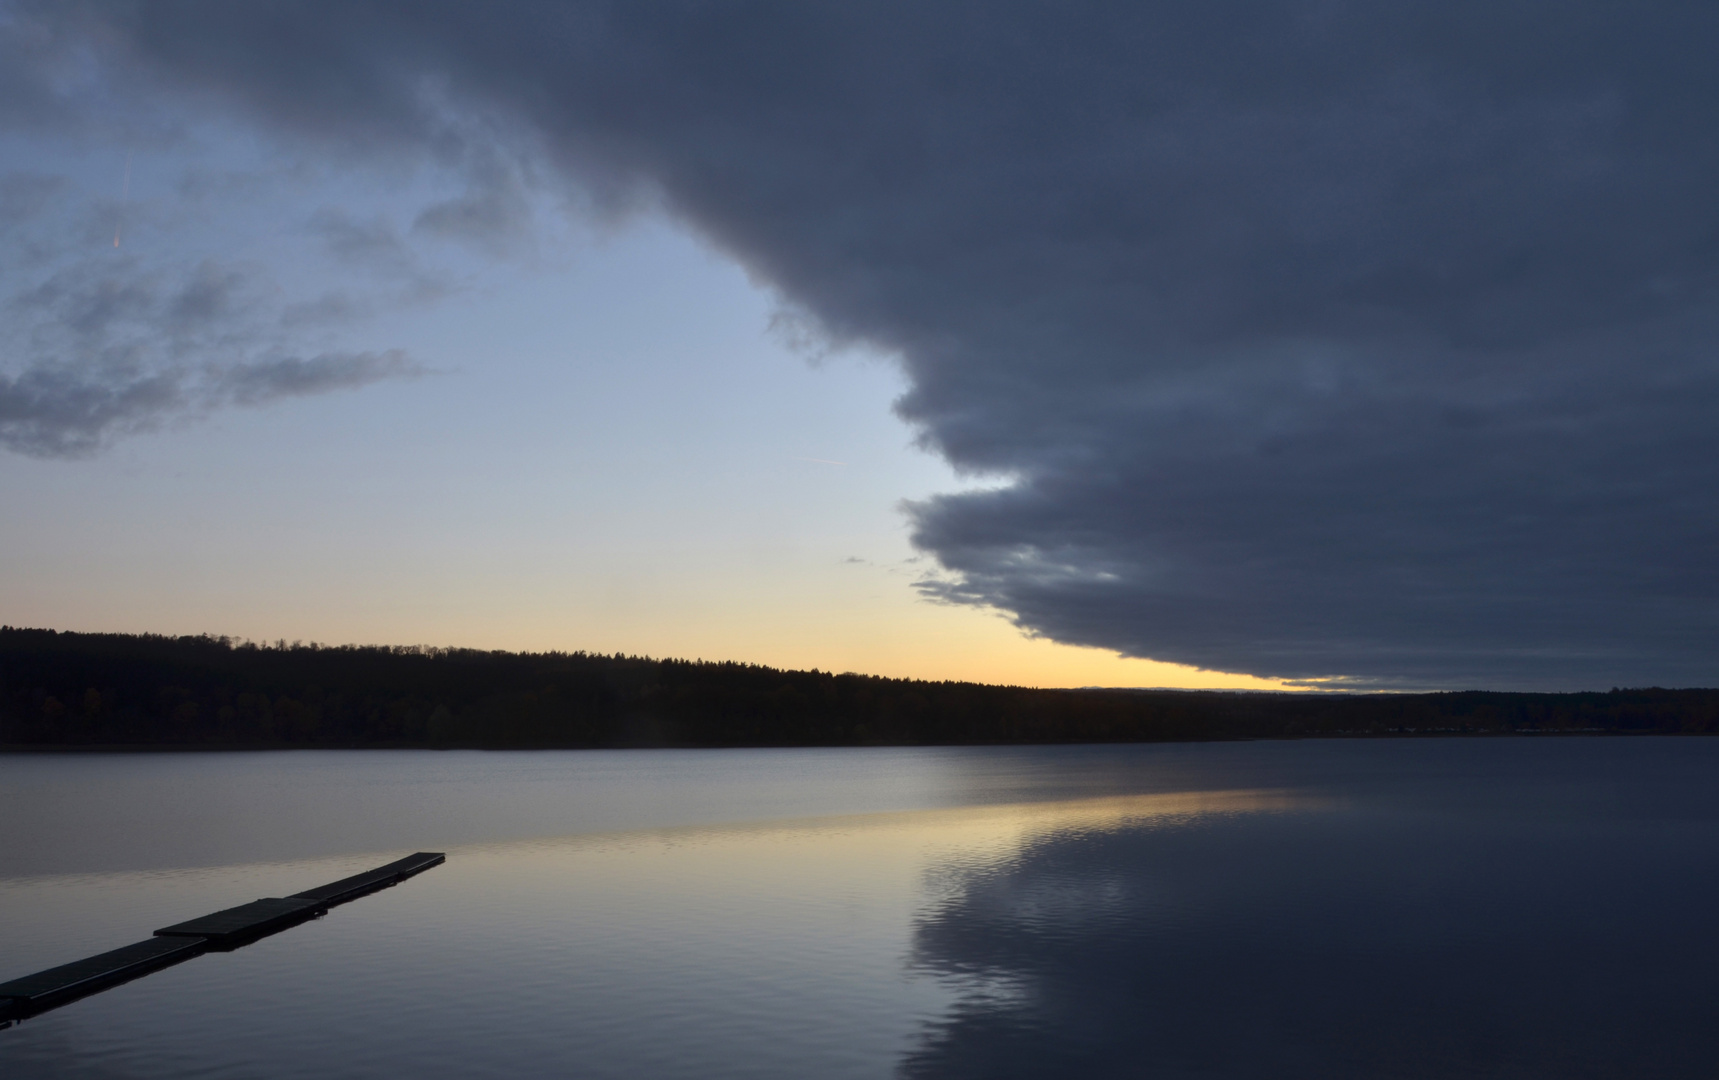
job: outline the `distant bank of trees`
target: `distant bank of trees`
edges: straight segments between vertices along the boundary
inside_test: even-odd
[[[515,653],[454,649],[237,643],[225,638],[73,633],[0,627],[0,746],[448,747],[517,748],[897,745],[1202,740],[1377,734],[1577,732],[1719,733],[1719,690],[1628,689],[1606,693],[1266,694],[1205,691],[1050,690],[773,669],[756,665],[573,653]]]

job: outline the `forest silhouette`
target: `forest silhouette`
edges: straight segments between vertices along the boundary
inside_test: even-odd
[[[1719,690],[1642,688],[1580,693],[1269,693],[1188,690],[1046,689],[775,669],[752,664],[576,653],[242,642],[220,637],[72,633],[0,626],[0,745],[10,748],[383,747],[506,748],[701,747],[1069,743],[1451,734],[1702,733],[1719,731]]]

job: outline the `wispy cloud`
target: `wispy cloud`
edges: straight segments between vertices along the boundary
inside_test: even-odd
[[[259,406],[281,399],[357,388],[387,379],[416,376],[423,371],[404,354],[397,351],[384,353],[324,354],[308,358],[281,357],[214,368],[147,370],[117,364],[93,368],[60,365],[34,367],[14,376],[0,375],[0,447],[32,456],[77,458],[95,454],[120,436],[146,431],[230,405]]]
[[[0,306],[0,448],[38,457],[88,457],[122,437],[193,419],[224,407],[265,405],[281,399],[327,393],[420,374],[422,369],[400,350],[371,351],[313,347],[296,329],[306,318],[302,305],[288,302],[278,283],[262,266],[204,258],[188,263],[151,259],[98,245],[60,245],[32,266],[6,266],[0,281],[12,288]],[[25,192],[20,220],[40,218],[31,209],[62,190],[63,184],[29,177],[27,183],[0,183],[0,194]],[[349,312],[357,302],[336,291],[323,296],[326,320]]]

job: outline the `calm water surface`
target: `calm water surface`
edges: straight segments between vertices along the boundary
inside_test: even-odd
[[[142,939],[155,927],[261,896],[284,895],[421,849],[447,851],[446,866],[234,953],[208,955],[0,1031],[0,1077],[43,1077],[1526,1077],[1711,1076],[1718,1057],[1719,740],[1527,738],[1130,747],[486,753],[368,752],[0,757],[0,980]]]

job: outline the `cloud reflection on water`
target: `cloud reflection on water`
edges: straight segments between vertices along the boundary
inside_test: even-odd
[[[952,861],[930,871],[942,894],[916,920],[911,968],[955,987],[960,999],[900,1065],[909,1080],[1026,1077],[1359,1077],[1708,1075],[1719,1041],[1704,1014],[1715,933],[1706,927],[1719,851],[1711,833],[1597,814],[1473,816],[1454,804],[1432,808],[1417,799],[1314,802],[1276,793],[1223,792],[1167,797],[1162,813],[1126,813],[1124,799],[1111,815],[1078,813],[1030,834],[1012,854],[990,862]]]

